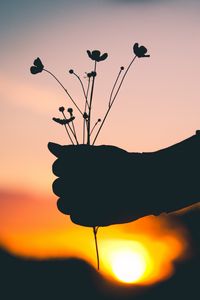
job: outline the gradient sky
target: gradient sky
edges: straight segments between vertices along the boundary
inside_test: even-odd
[[[64,129],[51,121],[52,116],[59,116],[57,110],[60,105],[70,107],[70,103],[61,89],[45,72],[35,76],[31,75],[29,70],[34,59],[39,56],[47,69],[55,73],[82,106],[83,102],[81,91],[75,78],[70,77],[68,70],[72,68],[83,77],[85,71],[91,71],[92,65],[85,51],[98,49],[109,54],[109,59],[98,64],[98,75],[95,93],[94,108],[94,121],[103,115],[106,110],[110,91],[120,66],[127,66],[133,56],[132,47],[135,42],[145,45],[151,55],[150,59],[137,59],[134,66],[130,71],[106,124],[96,144],[109,144],[118,146],[133,152],[154,151],[182,140],[194,134],[196,129],[200,129],[200,104],[199,93],[200,61],[199,57],[200,49],[200,4],[198,0],[177,0],[173,1],[145,0],[128,0],[124,1],[116,0],[79,0],[68,1],[64,0],[2,1],[0,3],[0,23],[1,49],[0,88],[1,108],[0,112],[1,130],[0,218],[1,222],[0,237],[4,245],[12,237],[15,241],[23,234],[27,236],[31,232],[51,231],[52,237],[49,242],[51,244],[53,239],[67,229],[68,234],[73,235],[74,226],[56,210],[55,198],[52,194],[51,185],[54,177],[51,173],[51,165],[54,159],[47,149],[47,142],[52,141],[66,145],[67,141]]]

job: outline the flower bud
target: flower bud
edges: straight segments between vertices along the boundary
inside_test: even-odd
[[[59,111],[62,112],[64,112],[65,108],[62,106],[63,107],[59,107]]]
[[[72,117],[73,114],[73,109],[72,108],[68,108],[68,110],[67,110]]]

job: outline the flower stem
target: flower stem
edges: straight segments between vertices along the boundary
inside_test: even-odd
[[[53,73],[45,69],[42,69],[51,75],[59,84],[64,90],[72,102],[81,114],[82,115],[83,115],[82,111],[80,109],[71,96],[67,90],[63,85]]]
[[[67,128],[67,126],[68,125],[64,124],[66,131],[70,140],[73,145],[74,145],[74,143],[71,137]]]
[[[97,270],[99,271],[100,266],[99,257],[98,245],[97,238],[97,234],[99,227],[98,226],[94,227],[96,226],[93,227],[93,231],[95,242],[96,253],[97,259]]]
[[[74,129],[73,131],[69,123],[67,124],[69,128],[77,143],[78,144],[79,144],[77,138],[76,134],[75,129],[76,128],[72,128]],[[62,112],[63,116],[65,119],[66,121],[67,119],[64,112]],[[73,121],[72,120],[72,122],[73,122]]]
[[[77,137],[75,127],[73,119],[72,121],[72,126],[74,134],[74,136],[76,140],[77,144],[79,144]],[[72,116],[74,115],[70,114],[71,117],[74,117]],[[64,114],[64,113],[63,112],[63,114]],[[65,116],[65,118],[66,118],[66,117]],[[70,127],[70,124],[69,125]]]
[[[69,123],[68,126],[74,137],[76,141],[77,145],[79,145],[79,143],[77,139],[76,133],[74,131],[71,127]]]
[[[93,145],[94,145],[101,130],[110,111],[114,102],[115,101],[120,89],[127,74],[131,66],[135,60],[137,56],[134,56],[134,57],[128,66],[123,76],[116,92],[112,100],[110,100],[108,108],[103,120],[96,135],[92,144]]]
[[[86,96],[85,106],[84,109],[84,113],[86,113],[87,105],[88,107],[89,109],[88,100],[88,95],[90,87],[90,81],[91,83],[90,78],[91,77],[89,77],[87,89]],[[87,121],[84,117],[83,120],[83,144],[85,144],[85,126],[87,126]]]
[[[110,96],[109,103],[109,107],[111,104],[112,96],[116,85],[121,74],[122,70],[120,67],[120,70],[118,74],[112,89]]]
[[[90,134],[91,136],[95,128],[99,122],[99,120],[97,121],[96,122],[93,127]]]
[[[127,68],[124,74],[117,90],[114,97],[113,98],[112,103],[111,101],[111,106],[112,106],[118,94],[120,89],[127,74],[131,66],[137,57],[136,54],[134,57]]]
[[[92,81],[91,92],[90,96],[89,111],[88,116],[87,131],[87,144],[90,145],[90,133],[91,117],[91,112],[92,106],[93,94],[94,90],[95,78],[97,76],[93,76]],[[97,62],[95,60],[94,71],[96,74],[96,66]]]
[[[74,134],[77,144],[79,144],[77,137],[75,128],[73,120],[72,121],[72,126],[74,133]]]
[[[88,104],[87,99],[87,95],[82,81],[78,75],[74,72],[72,73],[76,76],[80,83],[82,88],[83,92],[86,102],[87,106]]]

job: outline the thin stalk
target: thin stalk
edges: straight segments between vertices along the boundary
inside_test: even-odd
[[[45,69],[42,69],[51,75],[59,84],[64,90],[72,102],[81,114],[82,115],[83,115],[82,111],[80,109],[71,96],[67,90],[63,85],[53,73]]]
[[[75,128],[73,120],[72,121],[72,126],[74,133],[74,134],[77,144],[79,144],[77,137]]]
[[[69,123],[68,122],[68,126],[76,141],[77,145],[80,143],[78,141],[75,133],[71,127]]]
[[[90,86],[91,78],[89,77],[87,89],[86,95],[86,99],[88,99],[89,90]],[[86,110],[86,105],[87,103],[89,108],[88,100],[85,104],[85,109],[84,113]]]
[[[74,143],[71,137],[67,128],[67,126],[68,125],[64,124],[66,131],[70,140],[73,145],[74,145]]]
[[[118,94],[120,89],[127,74],[131,66],[135,60],[137,56],[134,56],[134,57],[127,68],[122,78],[118,88],[115,94],[115,95],[111,101],[107,111],[102,122],[96,135],[92,144],[93,145],[94,145],[101,130],[110,111],[113,104]]]
[[[99,120],[97,121],[96,122],[93,127],[90,134],[91,136],[95,128],[100,121]]]
[[[78,75],[74,72],[72,73],[76,76],[80,83],[82,88],[83,92],[86,102],[87,106],[88,104],[87,99],[87,95],[82,81]]]
[[[97,270],[99,271],[100,266],[99,257],[98,245],[97,238],[98,227],[99,228],[98,226],[94,227],[96,226],[93,227],[93,231],[95,242],[96,253],[97,259]]]
[[[83,117],[83,144],[85,144],[85,129],[86,121]]]
[[[91,90],[90,98],[89,107],[88,119],[87,130],[87,135],[88,133],[87,140],[87,144],[90,145],[90,133],[91,113],[92,104],[93,96],[94,89],[95,79],[96,76],[93,76]],[[96,67],[97,63],[95,60],[94,71],[96,74]]]
[[[91,83],[90,78],[91,77],[89,77],[87,89],[86,96],[86,101],[85,101],[84,114],[86,111],[87,105],[89,109],[88,100],[88,96],[90,85],[90,81]],[[83,145],[85,142],[85,125],[87,125],[87,121],[84,117],[83,120]]]
[[[110,95],[109,102],[109,107],[111,104],[112,96],[116,85],[120,76],[123,69],[120,68],[120,70],[114,84]]]
[[[76,132],[72,130],[72,129],[69,123],[67,124],[76,141],[77,143],[78,144],[79,144],[77,139]],[[64,117],[66,121],[67,119],[64,112],[62,112],[62,113]],[[72,120],[72,122],[73,122],[73,121]],[[74,130],[75,130],[75,129],[74,128]]]
[[[127,69],[124,74],[121,81],[116,93],[115,94],[115,95],[111,103],[111,107],[114,102],[118,94],[120,89],[127,74],[131,66],[137,57],[136,54],[134,57],[127,68]]]

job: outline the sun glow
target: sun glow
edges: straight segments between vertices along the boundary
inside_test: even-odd
[[[135,283],[145,281],[145,277],[146,279],[152,271],[153,266],[153,262],[146,248],[140,243],[136,241],[120,240],[107,241],[109,242],[104,241],[102,244],[102,254],[104,258],[104,261],[102,266],[102,270],[109,274],[116,279],[121,282],[126,283]]]
[[[121,281],[127,283],[133,283],[137,282],[141,278],[145,271],[146,267],[146,263],[145,259],[140,253],[134,252],[130,250],[120,250],[113,254],[111,263],[113,272],[116,277]]]
[[[121,282],[121,284],[126,284],[149,285],[166,279],[173,275],[175,268],[174,261],[185,259],[190,251],[187,232],[178,222],[171,224],[171,218],[167,216],[156,217],[150,216],[130,223],[117,225],[99,229],[98,234],[98,240],[100,259],[100,273],[105,276],[108,280]],[[23,194],[8,194],[6,201],[0,201],[1,222],[0,233],[0,244],[9,251],[17,255],[42,259],[46,258],[71,257],[83,259],[89,263],[96,269],[97,266],[95,247],[92,229],[86,227],[76,226],[66,217],[62,218],[55,208],[55,200],[49,201],[50,196],[47,198],[39,198],[23,196]],[[13,222],[8,222],[7,215]]]

